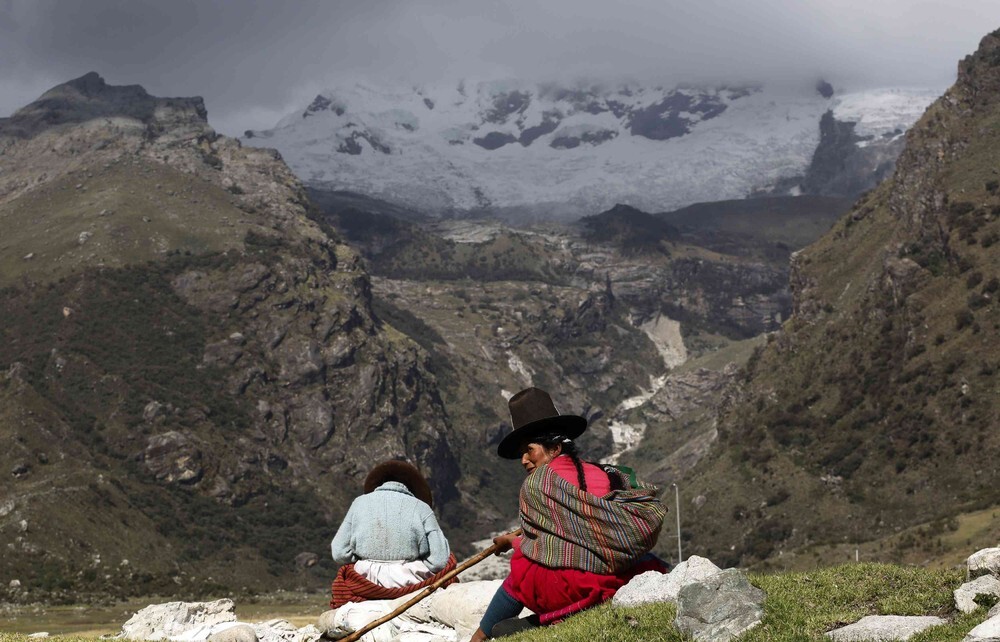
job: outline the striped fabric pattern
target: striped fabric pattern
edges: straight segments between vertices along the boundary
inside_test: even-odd
[[[354,564],[347,564],[340,567],[331,586],[332,598],[330,604],[330,609],[335,609],[349,602],[360,602],[368,600],[384,600],[395,599],[423,589],[437,582],[456,567],[457,561],[454,555],[450,553],[446,566],[436,574],[419,583],[403,587],[393,588],[386,588],[372,582],[354,570]],[[459,581],[457,575],[442,586],[446,586]]]
[[[521,551],[525,557],[550,568],[570,568],[602,574],[614,574],[631,566],[640,557],[651,550],[656,542],[668,509],[658,500],[659,490],[654,486],[639,482],[637,488],[630,487],[628,476],[614,470],[608,475],[619,475],[625,490],[615,490],[603,497],[592,495],[560,477],[547,466],[543,466],[530,473],[522,485],[520,493],[520,514],[523,532]]]

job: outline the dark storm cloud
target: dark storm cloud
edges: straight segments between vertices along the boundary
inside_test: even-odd
[[[1000,26],[1000,5],[994,0],[935,2],[908,0],[637,0],[611,3],[603,0],[376,0],[275,2],[164,0],[89,0],[85,2],[42,0],[0,0],[0,114],[8,114],[51,86],[95,69],[113,84],[141,84],[156,95],[203,95],[213,124],[226,134],[270,126],[285,112],[301,106],[319,90],[347,77],[416,82],[465,77],[502,76],[550,80],[619,77],[664,81],[726,81],[797,82],[823,75],[835,83],[854,87],[877,85],[945,87],[953,80],[957,60],[974,50],[982,35]]]

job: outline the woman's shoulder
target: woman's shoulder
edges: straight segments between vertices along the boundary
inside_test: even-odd
[[[601,466],[588,462],[581,462],[588,491],[599,496],[607,494],[611,489],[609,476]],[[558,456],[549,463],[550,470],[566,481],[575,486],[579,487],[579,477],[575,462],[568,456]]]

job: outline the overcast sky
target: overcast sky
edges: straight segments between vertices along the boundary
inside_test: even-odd
[[[296,0],[291,2],[236,0],[0,0],[0,116],[6,116],[50,87],[94,70],[112,84],[142,84],[152,95],[205,97],[211,124],[222,133],[239,136],[245,129],[270,128],[282,115],[306,105],[317,92],[347,78],[369,78],[378,82],[428,82],[500,77],[563,81],[624,77],[661,82],[813,82],[821,75],[840,88],[883,86],[946,88],[954,81],[957,61],[975,50],[982,36],[1000,27],[1000,0]]]

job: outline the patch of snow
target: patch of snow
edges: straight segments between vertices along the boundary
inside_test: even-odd
[[[649,211],[664,211],[697,202],[743,197],[754,189],[805,172],[819,141],[819,118],[831,107],[838,119],[857,121],[857,133],[879,135],[908,127],[939,92],[925,89],[859,92],[824,99],[810,86],[797,91],[755,86],[739,90],[711,88],[684,90],[630,86],[625,94],[619,88],[584,88],[575,94],[539,85],[511,82],[388,88],[362,83],[348,84],[322,94],[348,110],[338,117],[334,111],[296,112],[281,120],[274,130],[255,133],[245,144],[276,147],[297,175],[313,187],[354,191],[429,212],[514,208],[545,208],[548,216],[593,214],[621,202]],[[706,121],[697,109],[690,120],[673,114],[690,132],[661,141],[631,134],[632,114],[681,94],[725,109]],[[563,132],[590,132],[599,130],[613,131],[617,136],[600,144],[556,149],[549,144]],[[555,131],[488,150],[473,142],[494,132],[519,138],[529,128],[558,121]],[[370,135],[392,151],[388,155],[372,148],[364,137],[356,138],[361,154],[337,153],[338,147],[353,134]],[[503,91],[528,94],[528,103],[504,115]],[[434,110],[427,110],[424,99],[434,101]],[[598,111],[612,105],[615,111]]]
[[[836,96],[832,114],[838,121],[856,122],[855,133],[860,136],[871,136],[878,137],[898,131],[905,131],[917,121],[931,103],[941,95],[940,91],[924,89],[909,89],[890,88],[854,92]]]

